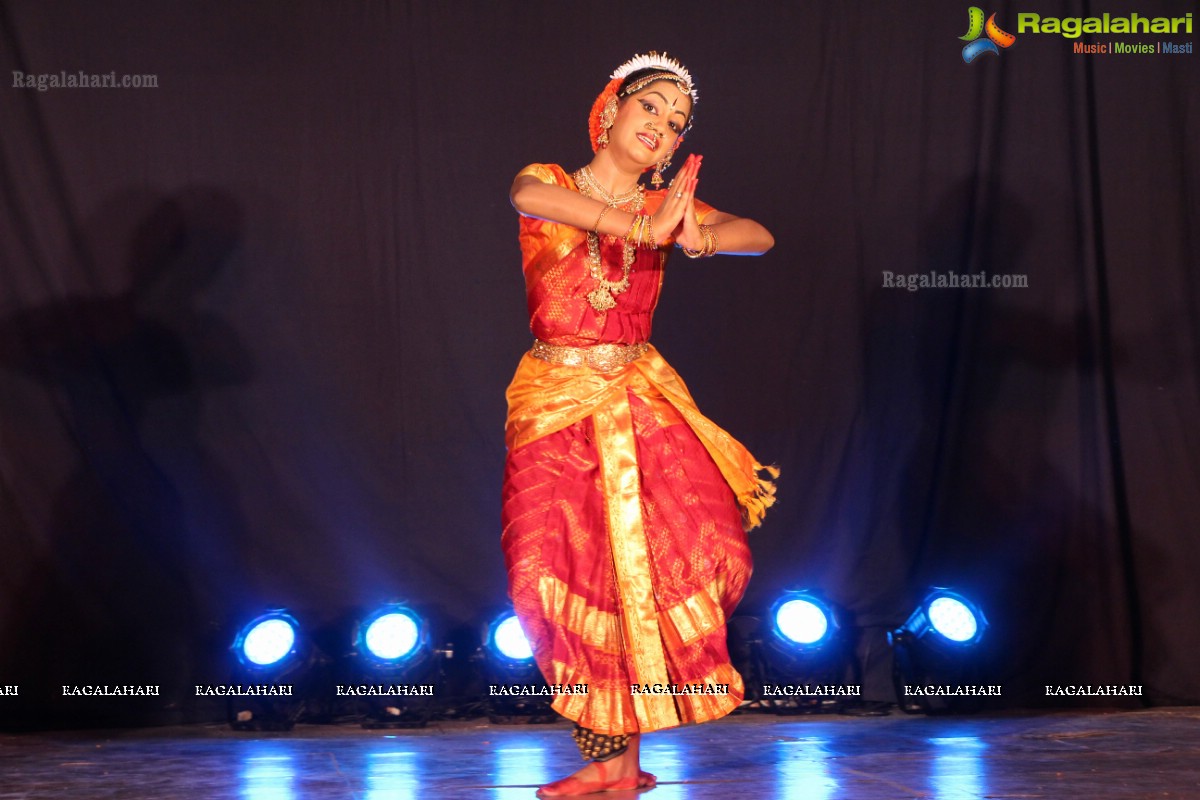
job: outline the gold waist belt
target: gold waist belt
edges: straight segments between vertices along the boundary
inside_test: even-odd
[[[600,372],[613,372],[634,361],[646,353],[649,347],[648,343],[640,343],[631,345],[613,344],[598,344],[586,347],[576,347],[552,345],[535,338],[530,354],[536,358],[555,364],[570,366],[585,366]]]

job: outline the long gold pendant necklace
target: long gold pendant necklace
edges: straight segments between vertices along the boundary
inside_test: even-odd
[[[635,246],[627,240],[623,243],[622,276],[619,281],[608,280],[604,275],[604,268],[601,257],[599,235],[594,231],[588,231],[587,236],[589,274],[597,283],[597,287],[587,294],[588,303],[598,312],[605,312],[617,306],[615,296],[629,289],[632,266],[635,259]],[[581,194],[601,200],[611,207],[636,213],[643,208],[645,200],[643,186],[639,183],[631,190],[619,196],[614,196],[601,185],[588,166],[584,166],[572,175]]]

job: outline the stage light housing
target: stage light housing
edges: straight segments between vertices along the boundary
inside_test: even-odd
[[[989,624],[980,606],[958,591],[943,587],[932,587],[903,625],[887,634],[893,650],[893,682],[898,704],[903,712],[931,714],[979,710],[983,701],[974,695],[955,696],[907,692],[910,686],[980,685],[986,683],[987,657],[982,646]]]
[[[242,668],[252,673],[284,673],[301,659],[302,641],[300,625],[296,619],[285,610],[275,609],[257,617],[240,629],[232,646],[235,655]]]
[[[454,654],[451,649],[435,650],[430,643],[431,625],[426,617],[403,602],[394,601],[385,604],[358,619],[351,634],[352,649],[342,666],[346,683],[385,686],[423,687],[442,683],[442,662]],[[349,704],[365,728],[409,728],[424,727],[434,712],[435,697],[417,693],[369,696],[353,699]]]
[[[229,696],[225,704],[230,726],[236,730],[290,730],[302,716],[309,721],[320,721],[322,705],[319,698],[322,681],[321,671],[327,660],[295,617],[285,609],[275,607],[254,618],[238,630],[230,649],[233,655],[232,684],[261,684],[290,687],[287,693],[258,696]]]
[[[778,687],[847,687],[859,684],[851,651],[851,643],[842,626],[843,614],[817,592],[807,589],[789,589],[780,595],[770,607],[766,617],[760,621],[757,636],[748,640],[750,661],[747,679],[747,697],[760,702],[762,707],[779,714],[821,713],[841,710],[850,694],[781,694]]]
[[[545,686],[545,682],[535,661],[531,647],[517,616],[508,608],[492,617],[484,630],[483,642],[480,652],[486,680],[491,687],[505,687],[524,686],[535,692]],[[487,705],[490,720],[497,724],[528,723],[546,723],[559,719],[551,708],[551,697],[541,693],[508,695],[494,694],[489,690]]]
[[[389,603],[377,609],[361,619],[357,625],[354,635],[355,651],[370,669],[379,672],[390,672],[401,671],[411,666],[428,652],[428,624],[421,616],[401,603]]]

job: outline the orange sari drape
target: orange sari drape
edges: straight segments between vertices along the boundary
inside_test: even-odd
[[[718,718],[739,706],[743,695],[742,680],[729,662],[723,624],[745,591],[752,567],[744,530],[757,524],[773,501],[773,484],[745,448],[699,412],[682,380],[652,346],[641,358],[612,373],[553,364],[525,355],[509,388],[502,544],[508,566],[510,595],[548,684],[587,685],[587,693],[558,695],[553,708],[583,726],[607,734],[643,732]],[[523,216],[521,237],[532,330],[546,342],[576,346],[604,342],[629,344],[647,340],[666,257],[658,251],[639,251],[628,292],[617,295],[617,308],[597,314],[585,300],[594,283],[588,273],[584,232]],[[525,172],[573,189],[572,179],[556,166],[534,165]],[[619,254],[620,240],[602,242],[602,252]],[[649,192],[647,207],[662,200]]]

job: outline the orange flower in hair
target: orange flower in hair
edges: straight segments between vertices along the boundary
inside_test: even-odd
[[[603,130],[600,120],[601,115],[610,98],[616,98],[618,89],[623,79],[614,77],[606,86],[596,99],[590,113],[588,122],[590,142],[594,153],[599,150],[599,137]]]

